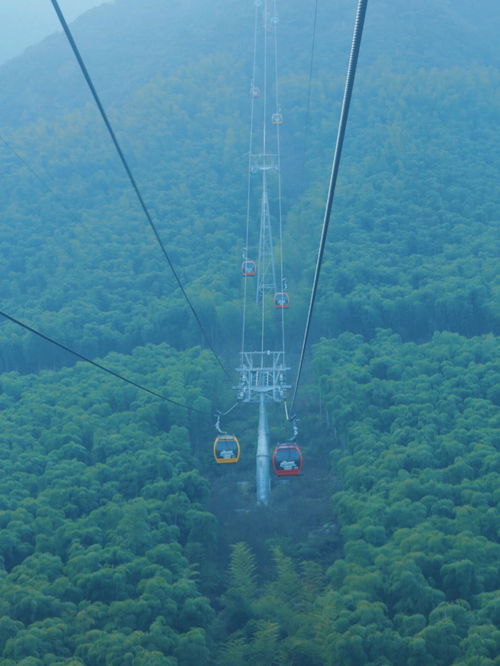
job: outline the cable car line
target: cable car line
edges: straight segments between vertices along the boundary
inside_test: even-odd
[[[293,396],[291,403],[291,411],[294,406],[301,375],[305,352],[308,340],[312,315],[314,307],[320,273],[326,241],[330,218],[342,151],[357,65],[367,5],[368,0],[358,0],[353,36],[346,78],[344,93],[332,166],[329,186],[315,270],[303,340]]]
[[[192,412],[198,413],[203,415],[209,417],[208,413],[185,404],[178,402],[125,377],[101,364],[96,362],[76,351],[37,330],[8,314],[0,310],[1,316],[50,343],[60,348],[84,361],[124,382],[131,385],[140,390],[160,399]]]
[[[195,308],[187,294],[178,274],[162,241],[130,168],[99,97],[83,59],[77,46],[70,29],[60,8],[57,0],[50,0],[79,65],[110,136],[142,209],[176,281],[204,337],[206,343],[223,371],[231,381],[231,378],[220,358],[213,347]]]
[[[255,98],[252,91],[255,87],[257,44],[258,12],[258,7],[255,3],[254,18],[253,53],[252,76],[250,94],[251,105],[250,114],[250,125],[249,140],[248,163],[247,188],[246,225],[245,237],[244,262],[248,260],[247,254],[249,245],[250,212],[251,194],[252,163],[253,149],[254,117],[255,109]],[[246,319],[247,297],[247,281],[244,279],[243,292],[242,334],[241,337],[241,353],[245,352]],[[253,262],[255,266],[255,271],[245,272],[245,277],[256,274],[256,264]]]
[[[236,387],[238,402],[258,404],[259,414],[256,456],[256,486],[257,502],[265,505],[269,504],[271,463],[272,453],[266,406],[271,402],[282,403],[290,386],[287,382],[288,367],[285,362],[285,342],[284,311],[288,306],[288,294],[284,291],[286,283],[284,272],[282,192],[281,182],[280,129],[283,119],[279,100],[277,22],[276,0],[253,0],[259,16],[257,36],[254,26],[254,45],[251,96],[252,107],[251,114],[249,174],[257,177],[248,179],[249,188],[254,189],[260,203],[256,206],[258,237],[258,254],[255,262],[250,262],[245,251],[242,274],[245,280],[244,288],[242,348],[238,370],[240,377],[239,383]],[[231,441],[217,439],[214,445],[214,456],[217,463],[238,461],[236,436],[227,436]],[[252,321],[246,312],[247,278],[256,275],[256,308]],[[249,190],[247,201],[247,217],[246,244],[248,249],[251,198]],[[280,308],[281,332],[278,327],[278,314],[271,314]],[[273,225],[280,228],[273,242]],[[262,105],[254,115],[253,104]],[[252,332],[252,345],[248,344],[249,332]],[[294,465],[293,461],[285,461],[285,465]],[[279,252],[279,267],[275,266]],[[300,452],[295,444],[293,450]]]
[[[280,257],[280,289],[284,292],[284,259],[283,236],[282,201],[281,168],[280,131],[280,125],[282,122],[282,116],[280,108],[279,93],[278,64],[278,46],[277,31],[278,17],[276,0],[273,0],[273,9],[274,13],[273,17],[274,55],[274,76],[275,98],[275,107],[276,111],[274,116],[279,116],[280,122],[271,121],[276,125],[276,141],[277,163],[278,170],[277,174],[278,200],[279,247]],[[284,309],[281,307],[281,348],[285,354],[285,326]]]
[[[264,0],[263,17],[263,92],[262,125],[262,155],[267,156],[267,119],[268,97],[268,33],[266,24],[268,19],[268,9],[267,0]],[[269,206],[267,191],[267,173],[264,169],[262,172],[262,187],[263,193],[261,207],[261,219],[268,216]],[[261,317],[261,354],[264,354],[265,344],[265,318],[266,306],[265,292],[260,293]],[[259,246],[264,242],[262,226],[261,224],[261,236]],[[274,269],[274,259],[272,264],[273,278],[273,282],[275,282]],[[271,233],[271,228],[269,224],[269,237]],[[272,241],[271,244],[271,253],[272,251]],[[264,210],[267,206],[267,212]]]

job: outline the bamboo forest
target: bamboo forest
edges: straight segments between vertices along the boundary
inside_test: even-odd
[[[0,64],[0,666],[500,666],[500,306],[499,253],[500,4],[495,0],[202,0],[1,1],[1,40],[25,44]]]

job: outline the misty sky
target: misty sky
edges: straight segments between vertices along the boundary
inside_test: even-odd
[[[61,29],[50,0],[0,0],[0,64],[7,60],[20,54],[29,46],[40,41],[46,36]],[[58,0],[60,6],[68,21],[72,21],[82,13],[92,7],[102,4],[107,0]]]

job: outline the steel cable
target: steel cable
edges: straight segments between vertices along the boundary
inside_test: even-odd
[[[71,32],[57,1],[58,0],[51,0],[52,4],[86,81],[108,131],[128,177],[137,196],[138,200],[166,260],[183,295],[202,333],[208,347],[211,351],[225,374],[231,381],[231,377],[225,368],[219,356],[214,349],[195,308],[187,294],[178,274],[169,256],[157,230],[134,177],[118,141],[107,115],[104,109],[88,71]]]
[[[125,377],[101,364],[96,362],[50,337],[44,334],[12,316],[0,310],[1,316],[52,344],[107,373],[122,381],[127,383],[142,391],[189,411],[199,413],[209,417],[209,414],[169,398],[138,383]]]
[[[313,282],[304,334],[294,391],[291,403],[290,411],[293,412],[295,402],[302,371],[304,357],[309,335],[311,322],[325,246],[338,174],[343,144],[356,71],[368,0],[358,0],[352,43],[347,72],[337,136],[333,159],[329,186],[321,234]]]
[[[276,129],[276,139],[277,161],[278,173],[277,171],[278,187],[278,211],[279,233],[280,271],[280,285],[278,291],[285,292],[284,279],[284,259],[283,236],[282,194],[281,171],[280,132],[280,123],[282,119],[279,98],[278,59],[278,47],[277,30],[278,22],[277,5],[276,0],[274,0],[274,14],[273,18],[274,32],[274,51],[275,105],[276,103],[275,112],[277,116],[275,125]],[[281,345],[283,353],[283,363],[285,366],[285,325],[284,308],[281,308]]]
[[[250,218],[251,192],[251,179],[252,175],[251,170],[252,163],[254,122],[255,106],[255,98],[254,94],[255,88],[257,41],[258,8],[255,4],[254,15],[253,57],[251,86],[249,91],[251,100],[250,119],[249,148],[248,159],[247,194],[246,222],[244,260],[245,262],[248,258],[249,234]],[[242,336],[241,334],[241,351],[242,357],[245,350],[246,334],[246,321],[247,299],[248,288],[246,276],[244,276],[243,291]]]

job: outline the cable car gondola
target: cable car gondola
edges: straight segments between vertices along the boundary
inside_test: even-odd
[[[272,114],[272,124],[277,125],[279,125],[283,123],[283,117],[282,113],[278,112]]]
[[[289,296],[287,292],[277,292],[274,296],[274,304],[276,308],[281,309],[288,308],[289,306]]]
[[[214,456],[217,463],[222,464],[239,462],[240,454],[240,445],[236,436],[232,435],[223,434],[216,437],[214,444]]]
[[[257,271],[256,262],[252,260],[246,260],[242,262],[241,272],[242,270],[242,275],[246,277],[249,276],[255,276]]]
[[[272,460],[274,471],[277,476],[292,476],[299,475],[302,469],[302,454],[299,446],[293,443],[281,443],[274,448]]]
[[[255,98],[256,98],[260,97],[261,93],[260,88],[256,86],[251,86],[250,89],[250,97]]]

